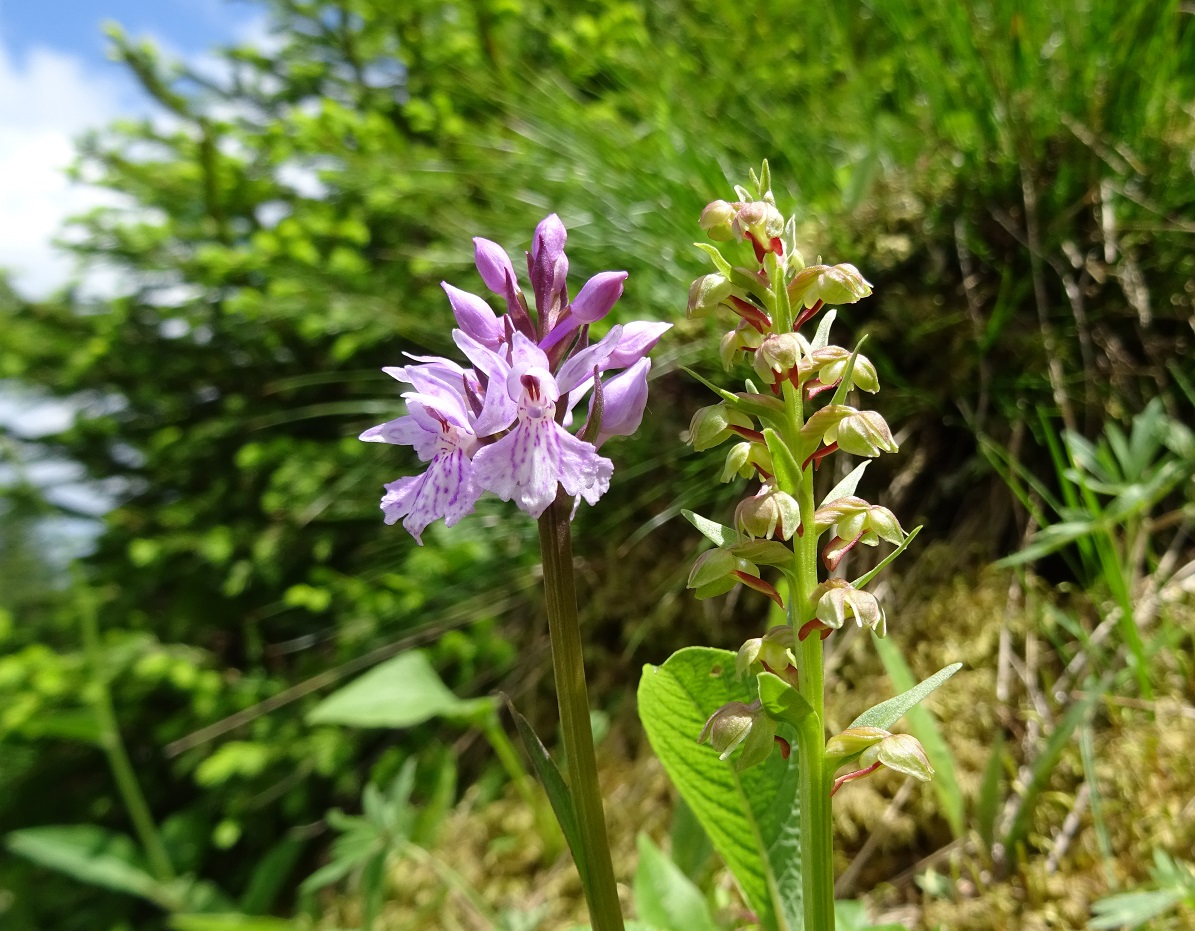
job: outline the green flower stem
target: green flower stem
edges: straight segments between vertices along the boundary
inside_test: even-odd
[[[623,931],[624,926],[610,852],[598,779],[577,610],[571,546],[570,513],[574,502],[561,491],[556,500],[539,519],[539,531],[553,664],[570,788],[579,824],[589,880],[586,894],[594,931]]]
[[[111,697],[108,680],[102,668],[97,612],[93,593],[87,591],[79,597],[82,632],[89,670],[93,709],[100,733],[100,744],[106,756],[120,795],[146,856],[149,867],[155,878],[163,882],[175,879],[175,872],[122,740]]]
[[[830,791],[834,774],[825,760],[824,661],[822,642],[816,631],[795,646],[800,692],[815,712],[806,718],[798,734],[803,906],[805,931],[835,931],[834,899],[833,836]],[[789,622],[794,632],[815,615],[812,593],[818,584],[818,541],[814,528],[813,470],[811,466],[802,470],[795,488],[781,487],[798,501],[804,534],[794,538],[794,559],[788,604]],[[774,254],[767,257],[767,268],[773,287],[769,304],[779,332],[787,332],[792,327],[792,309],[788,301],[784,278]],[[801,391],[786,381],[782,390],[788,421],[783,439],[799,462],[799,436],[805,419]]]

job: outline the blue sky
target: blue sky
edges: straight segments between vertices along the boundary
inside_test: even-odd
[[[152,39],[166,54],[194,60],[216,46],[262,35],[264,6],[244,0],[0,0],[0,217],[0,267],[7,270],[19,291],[31,297],[43,297],[74,277],[73,261],[51,245],[66,217],[111,200],[111,195],[67,182],[63,174],[73,157],[75,138],[120,116],[147,113],[150,106],[121,68],[107,58],[103,23],[116,20],[132,37]]]
[[[0,35],[10,52],[18,55],[33,46],[47,46],[77,56],[95,69],[113,68],[106,60],[103,24],[108,21],[118,22],[132,35],[159,38],[183,53],[194,54],[226,41],[261,15],[261,7],[242,0],[0,0]]]

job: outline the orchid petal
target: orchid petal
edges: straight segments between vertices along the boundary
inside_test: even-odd
[[[612,369],[629,367],[647,355],[654,347],[664,333],[671,328],[672,324],[647,321],[635,321],[624,325],[618,345],[608,358],[607,367]]]
[[[470,336],[489,348],[496,349],[504,340],[504,328],[498,317],[488,303],[476,295],[457,288],[446,282],[441,284],[449,299],[455,317],[461,329]]]

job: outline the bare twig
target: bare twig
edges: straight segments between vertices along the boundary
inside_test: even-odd
[[[1045,868],[1047,875],[1057,871],[1059,864],[1066,853],[1073,838],[1079,829],[1083,815],[1087,807],[1090,793],[1090,785],[1085,781],[1077,792],[1073,806],[1054,838],[1052,847],[1046,861]]]

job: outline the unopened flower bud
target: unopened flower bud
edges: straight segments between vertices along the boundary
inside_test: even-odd
[[[841,419],[835,428],[825,434],[827,442],[837,441],[840,449],[848,453],[869,457],[876,457],[881,452],[894,453],[898,451],[898,447],[885,420],[879,413],[872,411],[856,411]]]
[[[736,764],[736,769],[743,770],[767,759],[773,749],[776,727],[775,722],[764,712],[758,701],[748,705],[741,702],[731,702],[716,711],[707,721],[699,738],[699,743],[709,742],[722,760],[727,760],[738,747],[742,746],[743,752]]]
[[[764,338],[762,334],[745,320],[741,320],[737,328],[725,334],[721,341],[719,354],[724,367],[728,372],[737,360],[738,354],[742,351],[754,351],[760,346]]]
[[[875,727],[862,726],[850,728],[832,737],[827,741],[825,752],[827,757],[833,757],[842,758],[858,754],[891,735],[887,730]]]
[[[764,636],[746,641],[736,655],[736,670],[740,677],[766,670],[782,676],[789,667],[796,667],[796,661],[793,653],[794,635],[792,627],[787,625],[779,625],[771,628]]]
[[[812,596],[816,604],[815,614],[817,619],[833,629],[841,629],[848,617],[853,617],[861,628],[866,626],[882,637],[886,635],[886,615],[873,594],[853,588],[846,580],[834,578],[822,583],[813,591]]]
[[[687,314],[692,317],[699,316],[714,310],[730,297],[732,287],[730,281],[722,275],[717,273],[710,273],[695,280],[690,287]]]
[[[853,303],[873,293],[871,286],[853,265],[844,264],[836,266],[815,265],[802,268],[786,286],[793,306],[801,305],[807,309],[820,302],[831,305]]]
[[[773,238],[781,236],[784,231],[784,217],[774,205],[765,201],[753,201],[743,205],[734,217],[732,224],[732,231],[738,238],[746,238],[748,233],[761,245],[768,244]]]
[[[840,264],[826,269],[818,279],[819,298],[827,305],[836,305],[854,303],[872,293],[872,286],[863,277],[855,266],[848,264]]]
[[[734,238],[731,226],[736,214],[736,206],[722,200],[718,200],[709,204],[703,209],[699,222],[700,226],[713,241],[728,241]]]
[[[754,430],[754,424],[748,416],[723,403],[699,409],[694,415],[687,434],[683,437],[684,441],[690,443],[697,452],[708,449],[720,444],[732,435],[731,426]]]
[[[877,762],[895,771],[922,781],[929,781],[935,773],[920,742],[910,734],[893,734],[874,744],[863,751],[859,761],[862,766],[867,767],[873,765]]]
[[[842,378],[851,355],[848,350],[837,346],[829,346],[812,352],[811,368],[816,371],[819,382],[825,385],[836,385]],[[853,386],[873,394],[879,390],[878,376],[874,365],[867,357],[860,354],[856,356],[851,379]]]
[[[758,471],[770,476],[775,473],[770,454],[765,446],[758,443],[743,442],[734,445],[728,453],[721,478],[722,483],[731,481],[736,475],[745,478],[750,478]]]
[[[759,579],[759,568],[746,559],[738,557],[724,549],[714,549],[702,553],[695,561],[687,582],[687,588],[694,590],[695,597],[702,600],[727,593],[745,579]]]
[[[587,281],[570,305],[572,317],[581,323],[587,324],[595,322],[605,317],[622,295],[624,283],[629,274],[624,271],[609,271],[599,273]]]
[[[771,538],[778,533],[783,540],[791,539],[800,523],[799,505],[792,496],[780,490],[764,486],[761,492],[740,502],[735,513],[735,526],[741,532],[753,537]]]

